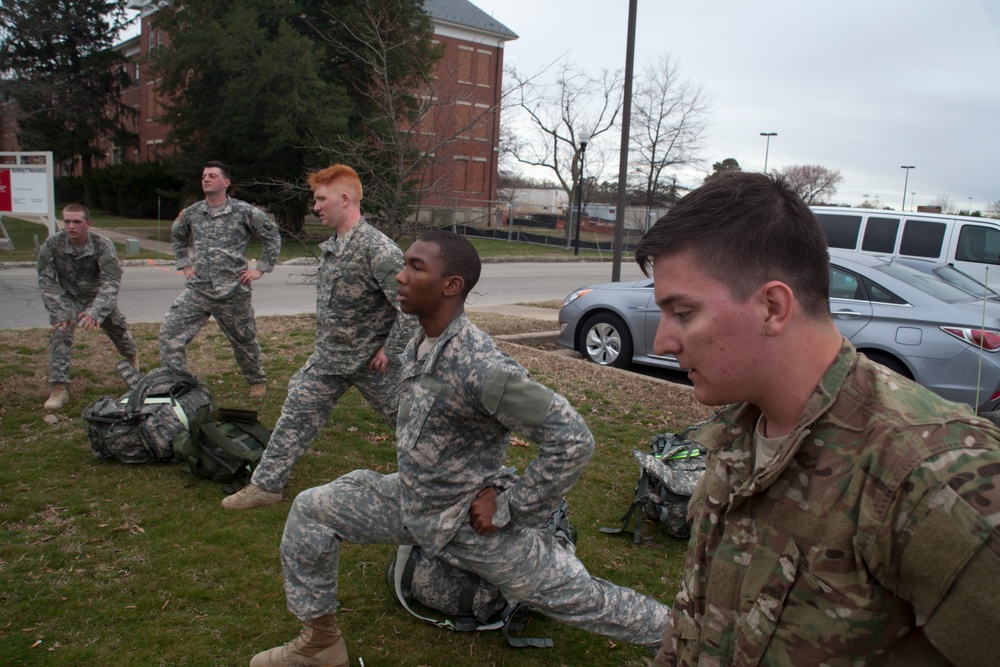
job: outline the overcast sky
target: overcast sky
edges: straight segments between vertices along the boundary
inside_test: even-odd
[[[1000,0],[756,0],[715,0],[711,1],[639,0],[636,40],[636,74],[646,62],[668,52],[682,78],[703,86],[713,99],[707,147],[700,170],[681,179],[695,186],[714,163],[733,156],[745,170],[763,170],[766,144],[760,132],[778,132],[770,141],[769,170],[797,164],[817,164],[840,171],[844,177],[834,201],[857,205],[866,194],[897,210],[902,204],[905,172],[900,165],[915,165],[909,173],[906,208],[911,209],[911,191],[920,205],[946,194],[957,208],[981,209],[1000,196]],[[505,61],[527,74],[537,71],[562,57],[593,72],[624,67],[629,0],[472,0],[521,37],[506,44]],[[617,161],[607,176],[616,177]]]

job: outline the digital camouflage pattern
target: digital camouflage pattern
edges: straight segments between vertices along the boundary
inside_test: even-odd
[[[263,241],[262,253],[255,266],[257,270],[267,273],[272,271],[280,255],[281,241],[279,229],[262,211],[244,201],[228,197],[220,210],[214,213],[204,200],[184,209],[172,225],[171,233],[177,271],[192,265],[196,275],[186,282],[186,287],[212,299],[224,299],[237,291],[250,291],[250,286],[240,284],[239,272],[249,267],[245,252],[246,245],[253,236]]]
[[[239,291],[224,299],[212,299],[190,289],[185,289],[171,305],[166,314],[159,333],[160,360],[162,366],[183,372],[188,372],[186,347],[200,331],[210,316],[214,316],[219,327],[230,343],[236,362],[248,384],[266,383],[266,373],[263,367],[262,353],[257,338],[256,322],[249,291]]]
[[[321,373],[344,375],[352,373],[365,366],[381,346],[391,364],[395,364],[417,327],[416,318],[402,313],[396,300],[397,288],[395,276],[403,268],[403,253],[393,241],[363,219],[354,224],[344,235],[335,235],[320,245],[322,252],[317,289],[317,329],[314,354],[310,360]]]
[[[122,269],[116,254],[113,241],[89,231],[86,243],[79,248],[72,245],[63,230],[48,238],[42,246],[37,263],[38,280],[44,306],[49,314],[50,325],[67,321],[71,323],[65,330],[53,331],[50,337],[50,383],[68,383],[70,379],[71,350],[79,315],[84,313],[96,320],[122,357],[133,357],[136,353],[136,346],[125,319],[117,307],[117,298],[122,276]]]
[[[255,266],[257,270],[267,273],[272,271],[280,253],[281,239],[277,225],[257,208],[241,200],[227,197],[224,205],[214,213],[205,200],[184,209],[172,225],[172,241],[177,271],[191,266],[196,274],[185,282],[186,289],[173,303],[165,316],[159,335],[160,359],[163,366],[187,372],[186,346],[198,333],[210,316],[214,316],[230,343],[242,373],[249,384],[261,384],[267,382],[260,348],[256,338],[256,325],[251,300],[251,286],[241,284],[239,273],[249,267],[244,248],[253,236],[263,241],[262,253]]]
[[[291,470],[308,449],[343,394],[352,386],[356,387],[369,404],[391,424],[396,424],[401,374],[399,356],[417,326],[416,318],[402,313],[396,300],[395,275],[403,268],[403,254],[396,244],[362,219],[343,235],[335,235],[320,246],[323,251],[317,285],[317,327],[314,353],[289,381],[289,391],[265,453],[253,476],[252,483],[270,492],[279,492],[286,486]],[[382,346],[390,363],[384,372],[369,370],[366,365]]]
[[[337,572],[340,542],[419,544],[427,557],[438,555],[451,564],[474,573],[496,586],[510,603],[525,602],[542,613],[575,626],[622,641],[656,647],[669,612],[666,606],[633,591],[590,576],[581,562],[544,526],[553,509],[581,475],[593,451],[594,441],[584,421],[562,396],[531,380],[524,369],[502,352],[462,314],[451,323],[423,359],[415,359],[419,335],[407,347],[397,435],[398,473],[384,475],[368,470],[354,471],[329,484],[299,493],[288,516],[281,548],[287,604],[291,612],[303,621],[335,611],[337,604]],[[468,520],[468,511],[476,492],[494,482],[501,488],[494,523],[504,528],[483,537],[475,533]],[[503,466],[511,430],[537,443],[540,453],[519,479]]]
[[[692,532],[682,581],[656,665],[938,665],[995,665],[994,636],[1000,614],[1000,432],[993,424],[862,357],[846,339],[839,355],[812,394],[795,429],[776,457],[759,471],[754,471],[752,434],[761,412],[749,404],[731,406],[690,436],[709,455],[704,479],[691,501]]]

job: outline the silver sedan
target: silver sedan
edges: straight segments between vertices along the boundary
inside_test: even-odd
[[[830,312],[839,330],[865,355],[950,400],[967,403],[981,413],[995,412],[1000,406],[1000,303],[978,299],[933,275],[889,259],[831,250]],[[558,317],[562,326],[559,344],[577,351],[594,363],[625,368],[634,363],[676,369],[681,368],[673,357],[656,355],[652,347],[661,312],[654,301],[652,279],[602,284],[580,288],[567,296]]]

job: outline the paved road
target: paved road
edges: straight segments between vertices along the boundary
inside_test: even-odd
[[[484,264],[480,283],[467,300],[469,309],[564,298],[571,290],[586,284],[611,281],[611,263],[563,263],[514,262]],[[183,289],[183,278],[170,266],[152,266],[148,265],[126,266],[118,303],[129,322],[159,322],[173,300]],[[314,270],[307,266],[279,265],[274,272],[254,283],[253,303],[257,314],[262,316],[298,314],[315,312],[315,287],[308,276]],[[48,326],[48,317],[41,301],[34,268],[13,268],[0,271],[0,328],[18,329]],[[622,265],[622,280],[633,280],[643,277],[634,263],[629,262]]]

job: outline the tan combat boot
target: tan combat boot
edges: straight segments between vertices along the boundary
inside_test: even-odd
[[[349,657],[345,642],[338,628],[334,614],[328,614],[305,622],[301,633],[296,639],[289,643],[258,654],[251,660],[250,667],[349,667]]]
[[[136,371],[140,371],[139,361],[138,359],[138,355],[137,353],[129,357],[125,357],[126,361],[130,363]]]
[[[248,397],[251,399],[263,399],[267,392],[266,383],[258,383],[250,386]]]
[[[50,397],[45,401],[44,408],[47,410],[57,410],[62,408],[69,400],[68,391],[68,385],[64,383],[52,384],[52,391]]]
[[[279,492],[271,492],[261,488],[251,483],[235,493],[226,497],[222,501],[222,507],[226,509],[237,510],[248,509],[270,505],[280,502],[283,498],[283,494]]]

